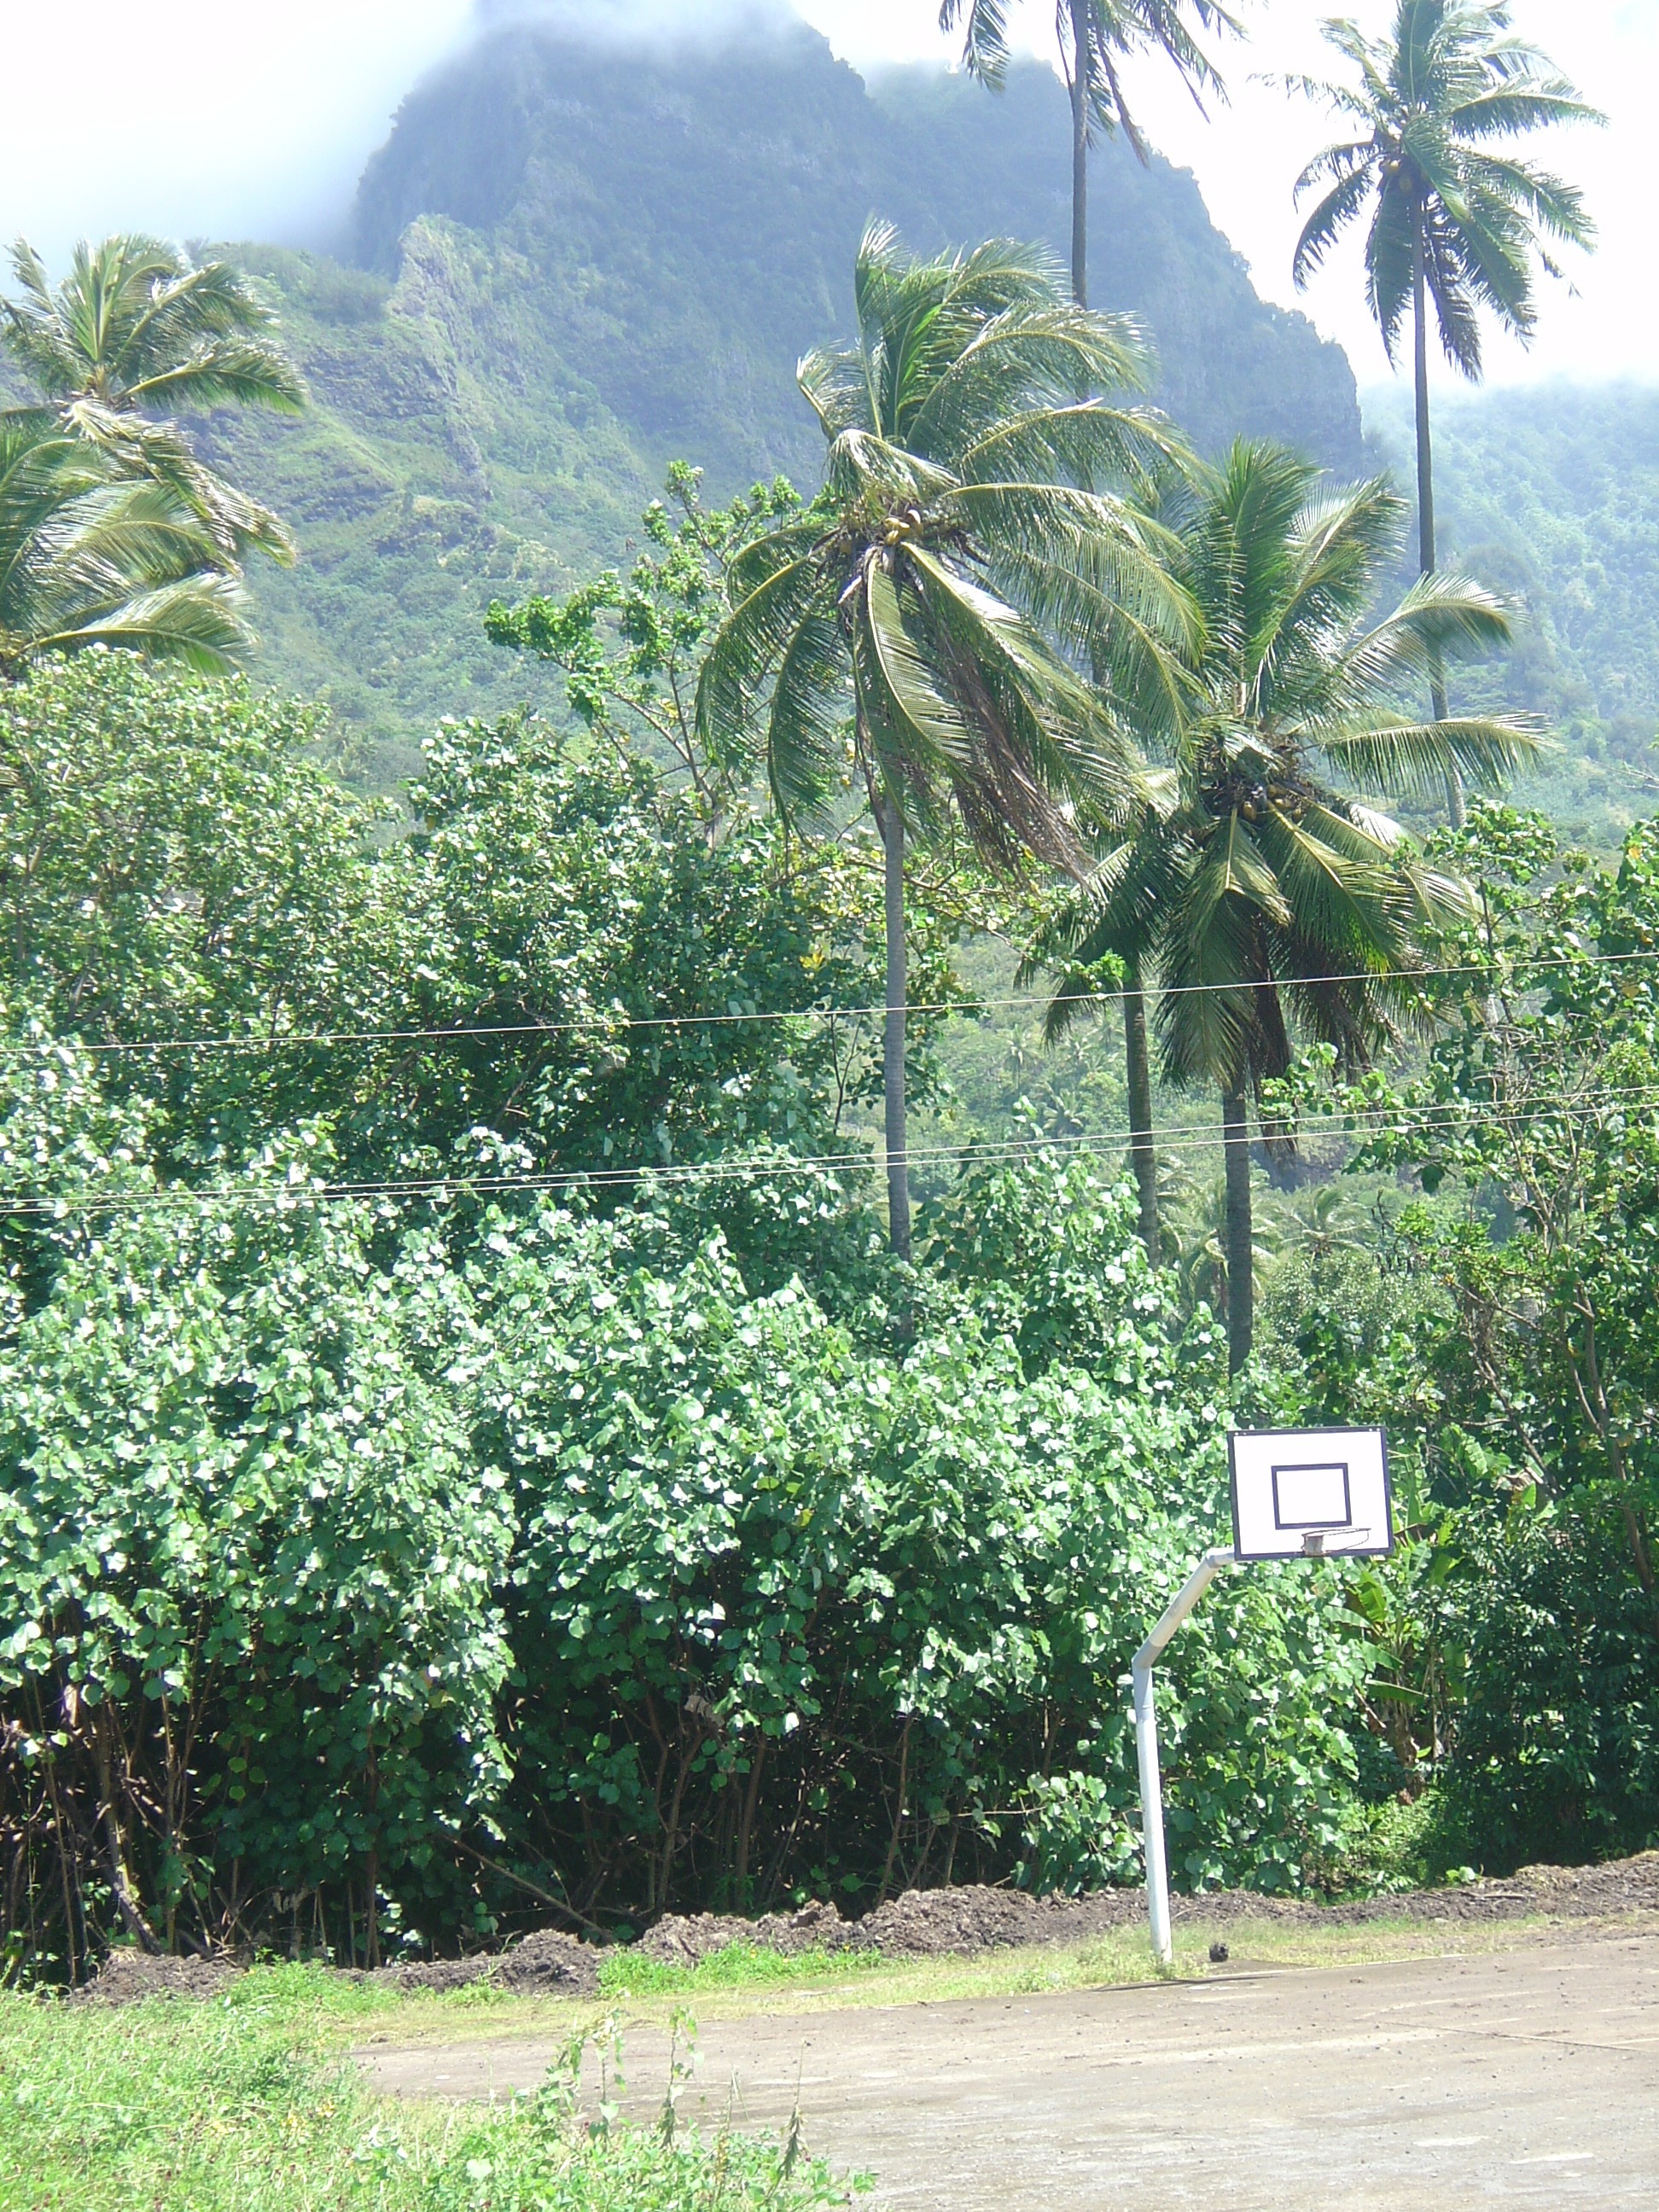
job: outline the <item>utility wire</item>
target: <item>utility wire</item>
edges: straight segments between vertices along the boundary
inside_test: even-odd
[[[75,1039],[0,1040],[0,1058],[60,1049],[108,1057],[164,1053],[257,1052],[349,1045],[434,1043],[531,1036],[727,1027],[793,1022],[884,1018],[888,1009],[882,1005],[629,1017],[602,1007],[579,1019],[502,1024],[454,1024],[437,1028],[278,1033],[256,1036],[179,1037],[85,1042]],[[1048,1007],[1059,1002],[1091,1012],[1120,1004],[1126,994],[1121,988],[1072,994],[1054,992],[908,1004],[907,1014],[975,1016],[999,1010]],[[1471,963],[1395,972],[1346,970],[1322,975],[1276,979],[1284,991],[1354,982],[1408,987],[1430,981],[1474,975],[1498,981],[1489,963]],[[1542,958],[1522,963],[1532,970],[1604,966],[1659,958],[1659,946],[1617,952]],[[1155,987],[1146,996],[1174,999],[1252,990],[1253,983],[1237,982]]]
[[[764,1176],[831,1178],[874,1170],[877,1155],[857,1152],[802,1156],[776,1154],[703,1162],[549,1171],[541,1175],[479,1176],[465,1172],[337,1184],[311,1182],[275,1185],[242,1184],[202,1189],[184,1186],[95,1196],[21,1198],[0,1211],[49,1218],[89,1212],[197,1212],[236,1204],[280,1209],[324,1204],[362,1205],[455,1195],[556,1195],[572,1191],[611,1192],[644,1184],[680,1186],[715,1183]],[[1468,1119],[1514,1130],[1603,1110],[1659,1109],[1658,1084],[1574,1092],[1508,1109],[1495,1103],[1449,1101],[1412,1111],[1382,1106],[1333,1111],[1300,1125],[1301,1135],[1383,1135],[1392,1122],[1402,1129],[1445,1127]],[[1042,1136],[913,1148],[905,1156],[911,1168],[943,1164],[964,1166],[1061,1156],[1077,1157],[1127,1150],[1127,1134],[1084,1133],[1073,1136]],[[1224,1152],[1226,1141],[1208,1121],[1157,1129],[1158,1144],[1187,1152]]]

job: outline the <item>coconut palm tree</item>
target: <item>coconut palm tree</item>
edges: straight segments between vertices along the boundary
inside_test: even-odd
[[[1138,1188],[1139,1235],[1153,1267],[1165,1261],[1159,1169],[1152,1110],[1152,1070],[1146,1008],[1146,986],[1165,899],[1170,896],[1180,839],[1175,817],[1176,781],[1167,769],[1146,774],[1139,822],[1133,834],[1118,842],[1089,877],[1085,897],[1063,897],[1030,943],[1016,978],[1018,988],[1029,988],[1045,971],[1058,971],[1061,982],[1045,1023],[1047,1042],[1056,1045],[1084,1009],[1116,1000],[1121,1006],[1126,1049],[1125,1073],[1131,1165]]]
[[[1189,671],[1195,694],[1169,769],[1153,777],[1136,832],[1108,852],[1040,950],[1060,972],[1048,1019],[1054,1033],[1104,998],[1091,967],[1131,936],[1158,979],[1157,1024],[1165,1079],[1178,1086],[1214,1085],[1221,1094],[1230,1278],[1227,1317],[1233,1369],[1244,1365],[1254,1338],[1249,1102],[1292,1066],[1296,1037],[1334,1045],[1346,1065],[1359,1066],[1419,1008],[1417,935],[1422,921],[1459,908],[1463,887],[1420,864],[1395,823],[1353,794],[1355,788],[1420,794],[1455,772],[1487,788],[1540,753],[1542,735],[1524,716],[1418,721],[1401,709],[1407,689],[1446,654],[1492,649],[1510,635],[1502,603],[1468,580],[1440,574],[1424,579],[1382,620],[1366,618],[1402,534],[1407,510],[1382,480],[1322,494],[1313,465],[1273,444],[1238,442],[1221,466],[1199,469],[1164,507],[1179,546],[1175,575],[1200,611],[1203,644]],[[1269,1146],[1288,1146],[1290,1133],[1268,1118],[1261,1132]]]
[[[88,442],[125,475],[149,477],[185,502],[210,532],[228,567],[257,548],[286,562],[294,556],[293,538],[277,517],[202,462],[175,417],[234,404],[295,414],[306,404],[304,380],[275,339],[275,318],[241,273],[222,261],[198,264],[170,246],[143,236],[125,235],[76,248],[70,275],[54,292],[38,255],[21,240],[13,250],[11,264],[21,296],[0,302],[0,343],[41,395],[43,408],[64,431]]]
[[[248,642],[238,580],[222,569],[217,541],[193,511],[167,484],[117,476],[94,447],[31,415],[0,419],[0,678],[11,677],[42,653],[112,645],[217,672]]]
[[[986,863],[1016,872],[1028,857],[1076,872],[1085,862],[1081,818],[1123,819],[1139,787],[1135,752],[1104,699],[1063,648],[1104,653],[1109,672],[1152,689],[1186,635],[1186,603],[1167,573],[1162,528],[1114,488],[1168,465],[1179,449],[1161,417],[1121,398],[1142,380],[1144,359],[1129,326],[1077,307],[1045,256],[1002,241],[919,262],[880,224],[866,234],[854,268],[858,343],[805,358],[798,380],[827,440],[826,488],[813,505],[738,555],[728,575],[734,605],[704,662],[697,703],[699,739],[717,760],[755,750],[786,821],[823,817],[850,753],[884,848],[888,1006],[884,1061],[890,1235],[896,1251],[910,1245],[905,1094],[907,839],[958,822]]]
[[[1358,83],[1326,82],[1300,75],[1285,82],[1340,114],[1356,134],[1327,148],[1301,173],[1297,198],[1322,191],[1299,238],[1292,269],[1302,289],[1352,223],[1368,218],[1365,258],[1368,301],[1392,362],[1409,315],[1413,333],[1419,572],[1434,571],[1437,551],[1428,376],[1430,305],[1446,360],[1470,381],[1482,375],[1482,312],[1526,343],[1536,328],[1535,266],[1558,275],[1553,245],[1590,245],[1595,232],[1577,190],[1508,150],[1510,143],[1548,125],[1603,121],[1537,49],[1510,34],[1510,8],[1485,0],[1399,0],[1391,33],[1369,40],[1351,21],[1328,22],[1325,38],[1352,66]],[[1443,674],[1430,670],[1434,715],[1443,721],[1448,711]],[[1455,777],[1448,787],[1454,821],[1463,819],[1462,790]]]
[[[1121,66],[1143,53],[1161,53],[1199,99],[1206,89],[1223,90],[1222,80],[1194,35],[1194,29],[1237,32],[1241,26],[1228,9],[1207,0],[1057,0],[1056,27],[1071,108],[1073,158],[1071,276],[1073,300],[1088,306],[1089,153],[1100,137],[1121,131],[1144,165],[1149,150],[1127,102]],[[1124,945],[1117,954],[1123,971],[1122,1007],[1129,1123],[1139,1196],[1140,1234],[1153,1265],[1159,1260],[1157,1169],[1152,1130],[1152,1079],[1144,996],[1133,945]],[[964,62],[969,71],[994,90],[1003,81],[1009,56],[1006,0],[941,0],[940,28],[964,27]]]
[[[1193,28],[1239,30],[1231,12],[1215,0],[1056,0],[1056,26],[1071,109],[1073,167],[1071,271],[1073,297],[1079,305],[1087,306],[1088,158],[1094,143],[1121,129],[1143,165],[1149,156],[1146,143],[1129,108],[1121,76],[1121,66],[1145,52],[1163,54],[1198,99],[1206,88],[1222,89],[1221,78],[1194,37]],[[941,0],[939,26],[945,32],[964,26],[964,65],[994,90],[1002,83],[1009,55],[1007,35],[1008,0]]]

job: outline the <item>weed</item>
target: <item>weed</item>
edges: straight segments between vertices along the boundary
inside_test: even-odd
[[[495,2107],[395,2106],[371,2097],[330,2034],[317,1977],[279,1968],[249,1978],[232,1996],[206,2004],[153,2001],[120,2012],[15,1996],[0,1997],[0,2212],[125,2212],[135,2204],[169,2212],[826,2212],[848,2194],[792,2142],[781,2145],[722,2130],[709,2141],[668,2118],[653,2131],[623,2125],[611,2102],[617,2075],[614,2022],[571,2035],[543,2088]],[[583,2118],[576,2085],[594,2033],[604,2041],[605,2124],[594,2127]]]

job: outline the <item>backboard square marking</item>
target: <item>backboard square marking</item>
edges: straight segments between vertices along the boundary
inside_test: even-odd
[[[1272,1472],[1275,1524],[1279,1528],[1319,1529],[1346,1528],[1353,1523],[1348,1464],[1344,1461],[1317,1463],[1274,1464]]]

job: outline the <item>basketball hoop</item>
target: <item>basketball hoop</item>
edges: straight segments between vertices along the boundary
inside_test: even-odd
[[[1265,1560],[1350,1559],[1387,1555],[1392,1549],[1392,1511],[1386,1437],[1382,1430],[1234,1432],[1229,1438],[1234,1543],[1206,1553],[1135,1656],[1132,1673],[1152,1943],[1158,1964],[1171,1966],[1173,1953],[1152,1668],[1217,1573],[1227,1566]]]

